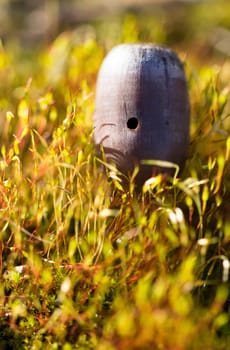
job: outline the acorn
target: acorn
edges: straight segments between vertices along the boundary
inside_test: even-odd
[[[122,44],[112,49],[105,58],[99,70],[96,87],[94,122],[94,142],[99,151],[105,154],[108,163],[112,163],[126,176],[130,176],[136,167],[140,168],[136,180],[137,185],[142,185],[149,178],[160,172],[171,176],[175,170],[169,167],[158,167],[153,161],[164,161],[177,164],[182,171],[187,156],[189,141],[189,133],[190,111],[187,82],[183,66],[177,55],[172,50],[165,47],[153,44]]]

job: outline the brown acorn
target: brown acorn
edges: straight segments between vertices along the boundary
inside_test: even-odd
[[[138,185],[142,185],[147,179],[160,171],[172,175],[172,169],[143,164],[143,160],[162,160],[178,164],[182,170],[187,155],[189,140],[189,116],[190,112],[187,82],[182,64],[176,54],[171,49],[152,44],[123,44],[112,49],[103,62],[98,75],[96,90],[94,122],[94,141],[99,150],[102,146],[108,162],[114,163],[119,170],[126,175],[131,175],[136,165],[140,168],[136,181]]]

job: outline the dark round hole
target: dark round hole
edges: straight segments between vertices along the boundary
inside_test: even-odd
[[[136,129],[138,125],[138,119],[134,117],[133,117],[129,119],[128,119],[127,123],[127,127],[130,129]]]

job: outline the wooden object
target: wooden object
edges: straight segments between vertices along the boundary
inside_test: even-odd
[[[103,62],[98,75],[96,90],[94,122],[94,141],[99,150],[103,146],[107,161],[114,163],[121,172],[127,175],[132,174],[135,166],[139,166],[139,173],[136,180],[139,185],[143,184],[145,180],[159,172],[173,173],[172,169],[146,165],[141,164],[143,160],[162,160],[176,163],[182,168],[186,158],[189,141],[189,99],[186,79],[182,64],[175,53],[170,49],[152,44],[123,44],[112,49]]]

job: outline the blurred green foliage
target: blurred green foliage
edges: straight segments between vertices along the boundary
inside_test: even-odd
[[[109,21],[98,21],[63,32],[48,44],[43,43],[38,46],[22,46],[19,42],[4,39],[0,49],[0,116],[1,120],[0,145],[0,349],[181,349],[227,349],[230,344],[229,303],[230,174],[229,163],[230,150],[229,117],[229,84],[230,66],[225,52],[218,51],[218,47],[199,37],[200,29],[210,35],[210,27],[224,26],[227,31],[229,24],[227,18],[228,3],[217,9],[212,1],[213,11],[204,12],[208,3],[193,4],[183,21],[183,28],[178,20],[179,13],[170,14],[171,22],[164,22],[164,11],[160,8],[157,16],[130,13]],[[142,193],[137,195],[131,180],[128,191],[124,189],[115,170],[108,166],[104,172],[95,155],[92,138],[92,121],[96,76],[104,55],[113,45],[129,41],[152,41],[169,45],[176,48],[184,63],[189,84],[191,103],[191,141],[189,157],[182,177],[165,182],[160,175],[145,184]]]

